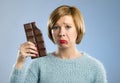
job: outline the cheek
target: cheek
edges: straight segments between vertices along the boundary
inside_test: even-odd
[[[69,32],[69,35],[71,39],[76,40],[77,36],[77,32],[73,30],[74,31]]]

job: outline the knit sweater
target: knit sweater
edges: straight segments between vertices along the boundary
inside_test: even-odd
[[[26,73],[24,68],[20,69],[18,69],[14,67],[10,77],[10,83],[107,83],[106,77],[106,73],[104,67],[101,62],[96,59],[85,53],[81,57],[74,59],[62,59],[55,56],[50,53],[47,56],[39,58],[33,60],[27,69]]]

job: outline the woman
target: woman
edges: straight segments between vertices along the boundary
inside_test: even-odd
[[[48,21],[48,34],[49,38],[53,41],[53,43],[57,44],[57,50],[52,53],[46,54],[48,55],[40,58],[34,59],[28,68],[27,72],[25,72],[25,70],[23,67],[27,57],[30,56],[36,56],[39,54],[38,53],[37,49],[34,44],[30,42],[26,42],[21,45],[19,51],[18,57],[15,65],[10,78],[10,83],[107,83],[106,79],[106,75],[104,67],[101,63],[101,62],[97,60],[89,55],[83,52],[81,52],[76,48],[76,44],[78,44],[80,43],[85,32],[85,28],[83,18],[78,8],[71,6],[65,5],[63,5],[57,8],[52,12]]]

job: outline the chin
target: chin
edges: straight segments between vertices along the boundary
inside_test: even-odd
[[[66,45],[65,45],[59,45],[60,50],[61,49],[66,49],[70,47]]]

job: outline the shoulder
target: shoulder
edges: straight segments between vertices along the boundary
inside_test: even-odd
[[[50,54],[47,54],[47,56],[45,56],[37,58],[31,60],[30,64],[29,64],[27,69],[32,70],[30,71],[34,70],[37,71],[42,67],[46,65],[46,64],[50,62],[50,61],[49,57],[50,59]]]
[[[34,65],[45,64],[43,63],[49,62],[51,53],[50,53],[45,56],[33,59],[32,58],[31,64]]]
[[[85,62],[90,66],[92,66],[90,67],[96,70],[100,70],[104,71],[105,70],[104,67],[103,63],[101,61],[94,57],[86,53],[84,54],[85,58]]]
[[[84,62],[85,64],[83,65],[87,65],[87,70],[90,71],[95,78],[95,81],[98,83],[98,82],[102,83],[107,83],[106,80],[107,82],[106,72],[105,68],[102,62],[96,58],[86,53],[84,53]],[[104,81],[105,82],[103,82],[103,81]]]
[[[85,55],[85,60],[83,60],[87,63],[84,65],[87,65],[87,69],[90,70],[93,75],[96,75],[94,76],[98,78],[101,79],[99,78],[106,79],[106,71],[104,66],[102,62],[94,57],[90,56],[92,55],[86,54]]]

